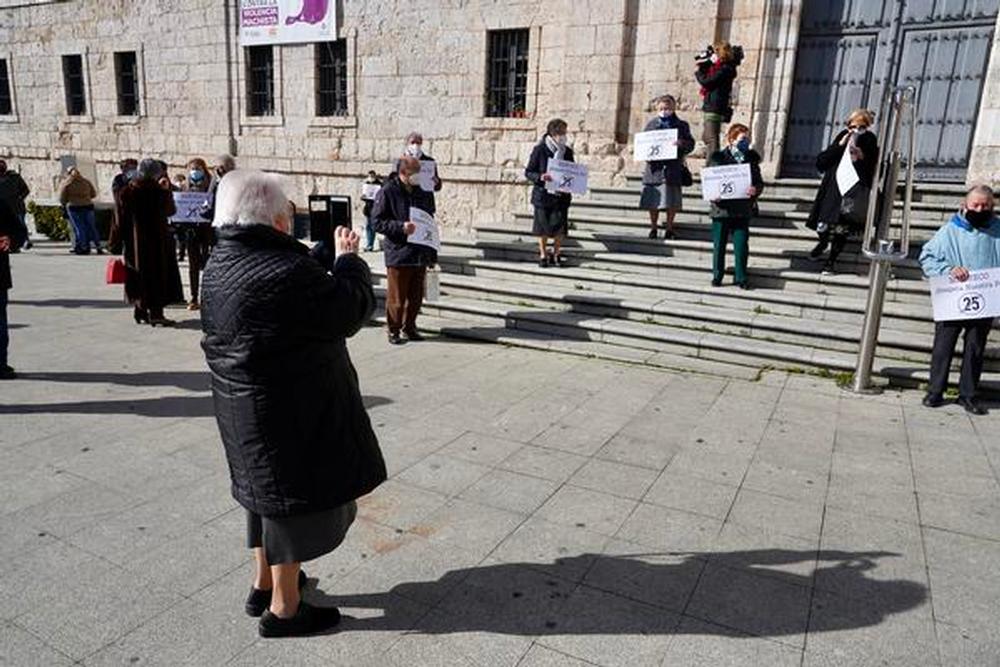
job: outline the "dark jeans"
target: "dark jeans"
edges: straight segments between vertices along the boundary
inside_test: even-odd
[[[726,219],[718,218],[713,220],[712,226],[713,246],[713,280],[721,282],[725,273],[725,262],[727,245],[730,237],[732,237],[734,261],[734,281],[738,284],[747,282],[747,268],[749,249],[749,219]]]
[[[376,232],[372,224],[371,215],[366,216],[365,239],[365,248],[369,250],[373,250],[376,236]]]
[[[100,238],[96,226],[96,219],[93,207],[80,207],[68,206],[67,210],[74,232],[74,250],[81,252],[89,251],[91,242],[96,249],[100,249]]]
[[[963,398],[974,398],[983,368],[983,360],[987,339],[993,322],[992,318],[936,322],[928,390],[929,394],[942,395],[947,387],[951,361],[960,334],[964,333],[964,346],[959,387],[959,395]]]
[[[427,269],[421,266],[387,267],[387,285],[386,312],[388,328],[391,333],[408,332],[416,331],[416,320],[423,302],[425,281]]]
[[[0,367],[6,366],[8,359],[8,348],[9,344],[8,323],[7,311],[8,299],[8,290],[3,288],[0,292]]]

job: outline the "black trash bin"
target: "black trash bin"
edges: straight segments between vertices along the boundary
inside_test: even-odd
[[[352,228],[351,211],[351,196],[333,195],[311,195],[308,197],[309,213],[310,240],[314,242],[330,239],[334,228],[340,226]]]

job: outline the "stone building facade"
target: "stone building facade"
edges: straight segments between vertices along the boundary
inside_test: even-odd
[[[409,131],[420,130],[446,184],[439,197],[440,219],[456,231],[468,230],[473,221],[499,223],[528,205],[522,167],[550,117],[566,118],[579,160],[590,165],[592,184],[618,184],[641,167],[630,159],[629,137],[644,125],[652,98],[666,92],[678,97],[680,111],[700,137],[700,94],[694,78],[694,54],[719,38],[743,45],[746,55],[735,90],[734,119],[750,124],[768,176],[779,176],[793,93],[804,0],[500,0],[337,0],[338,33],[346,42],[346,109],[342,116],[317,116],[315,44],[274,46],[274,114],[259,117],[248,114],[247,51],[239,45],[237,0],[0,0],[0,60],[6,61],[10,95],[10,113],[0,114],[0,155],[26,176],[40,199],[52,195],[61,157],[71,156],[93,173],[105,198],[121,157],[156,155],[178,168],[191,157],[233,152],[240,164],[286,174],[294,200],[302,204],[309,193],[358,194],[362,177],[371,167],[385,174]],[[489,30],[528,30],[528,64],[524,109],[514,117],[486,117],[484,101]],[[1000,51],[993,38],[965,178],[1000,183]],[[115,52],[136,53],[138,108],[136,114],[120,115]],[[87,111],[80,115],[67,115],[64,55],[80,55]]]

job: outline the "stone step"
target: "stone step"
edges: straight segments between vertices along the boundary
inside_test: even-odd
[[[694,304],[662,294],[652,298],[634,295],[566,290],[554,285],[490,278],[443,274],[441,278],[443,299],[476,300],[502,304],[514,310],[557,311],[667,326],[680,329],[714,332],[825,349],[856,353],[862,324],[827,321],[818,326],[814,319],[705,304]],[[926,322],[923,331],[894,330],[884,321],[880,333],[877,354],[880,358],[892,358],[911,363],[929,364],[933,338],[933,326]],[[987,350],[987,370],[1000,370],[1000,347]]]
[[[615,274],[607,271],[573,267],[556,269],[542,268],[533,263],[471,259],[452,267],[463,275],[536,284],[581,293],[604,293],[620,298],[658,300],[666,298],[693,304],[702,304],[736,310],[804,318],[814,321],[831,321],[861,326],[865,305],[864,293],[857,298],[834,297],[824,294],[763,288],[742,290],[730,285],[715,288],[702,282],[671,281],[668,285],[658,278],[634,274]],[[885,302],[883,323],[897,330],[922,332],[933,325],[929,301],[923,303]]]
[[[570,210],[574,214],[600,215],[631,220],[648,221],[648,212],[637,207],[638,198],[633,201],[614,202],[590,200],[574,200]],[[792,229],[807,230],[808,212],[775,210],[761,206],[760,213],[752,219],[755,226],[761,226]],[[915,241],[926,241],[951,217],[950,213],[940,218],[928,218],[911,216],[911,238]],[[685,208],[677,214],[677,220],[710,222],[709,207],[703,202],[685,202]],[[898,226],[900,218],[897,214],[894,218],[894,227]]]
[[[674,257],[664,258],[625,253],[583,251],[577,248],[567,248],[565,255],[575,265],[583,268],[604,270],[615,273],[641,274],[658,277],[666,287],[674,280],[710,282],[711,262]],[[754,287],[783,289],[855,297],[867,290],[868,278],[865,273],[845,273],[829,276],[821,275],[814,266],[807,270],[755,266],[752,261],[747,273]],[[510,243],[463,239],[450,239],[442,245],[441,264],[450,266],[473,258],[509,261],[537,262],[537,247],[532,243]],[[889,301],[927,302],[928,286],[923,281],[890,278],[885,297]]]
[[[943,204],[956,209],[965,192],[965,186],[960,184],[921,182],[914,182],[913,197],[914,202]],[[820,184],[818,174],[816,179],[792,178],[765,179],[765,193],[778,194],[812,200],[815,196]],[[630,189],[637,189],[641,187],[641,172],[635,172],[627,175],[625,179],[626,187]],[[700,193],[700,177],[695,174],[695,182],[691,189]]]
[[[445,298],[425,304],[424,310],[428,315],[457,322],[448,335],[466,337],[485,336],[503,336],[515,330],[525,336],[545,336],[547,340],[555,339],[600,343],[617,348],[620,356],[624,349],[640,350],[639,354],[666,354],[676,357],[694,358],[717,364],[730,364],[760,369],[775,368],[791,371],[811,370],[823,373],[849,373],[853,369],[856,355],[850,352],[819,349],[774,341],[761,340],[707,331],[686,330],[651,324],[554,311],[520,311],[484,301]],[[924,365],[892,359],[878,359],[874,372],[898,384],[912,386],[926,380],[927,370]],[[986,390],[1000,391],[1000,373],[990,371],[983,374],[982,384]]]
[[[684,259],[711,262],[713,245],[709,239],[684,238],[672,240],[650,239],[634,234],[624,234],[576,229],[564,241],[563,248],[590,252],[604,252],[625,253],[656,257]],[[823,264],[809,259],[809,251],[813,244],[799,242],[795,247],[785,243],[779,243],[768,237],[755,239],[751,235],[751,262],[759,267],[784,268],[819,271]],[[506,227],[481,226],[476,228],[477,238],[483,241],[494,241],[512,243],[536,243],[535,237],[528,233]],[[845,253],[838,259],[838,267],[847,272],[861,273],[867,270],[869,261],[856,252]],[[918,280],[923,276],[917,260],[907,259],[895,265],[894,272],[897,277]]]

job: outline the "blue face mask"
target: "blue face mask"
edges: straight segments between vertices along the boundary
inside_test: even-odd
[[[193,183],[198,183],[202,182],[205,178],[205,172],[199,169],[189,171],[189,180]]]
[[[742,137],[734,146],[742,153],[747,153],[750,149],[750,140],[746,137]]]

